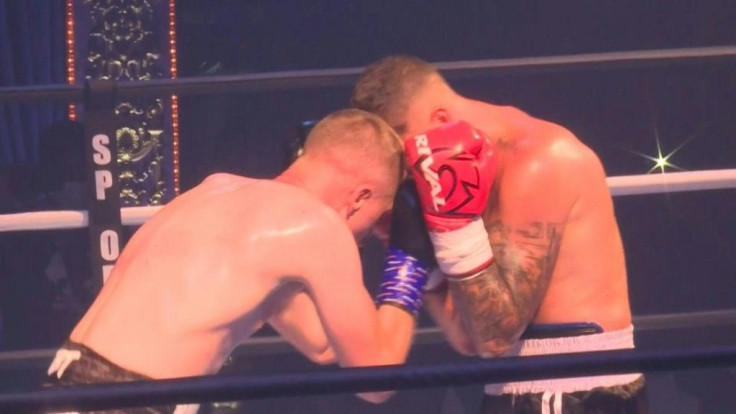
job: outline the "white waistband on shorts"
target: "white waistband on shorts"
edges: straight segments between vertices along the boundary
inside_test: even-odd
[[[599,334],[585,335],[570,337],[522,340],[517,343],[508,354],[508,356],[525,356],[612,350],[634,348],[633,325],[621,330],[604,332]],[[485,394],[492,395],[538,393],[547,391],[560,392],[572,392],[588,390],[597,387],[607,387],[631,383],[640,377],[641,373],[626,374],[535,380],[497,384],[489,384],[485,386]]]

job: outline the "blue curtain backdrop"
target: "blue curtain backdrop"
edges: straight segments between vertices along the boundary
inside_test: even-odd
[[[61,0],[0,0],[0,87],[61,83],[65,83],[65,3]],[[12,165],[37,163],[39,158],[39,136],[44,127],[66,116],[66,104],[23,104],[5,103],[0,100],[0,167],[7,167]]]

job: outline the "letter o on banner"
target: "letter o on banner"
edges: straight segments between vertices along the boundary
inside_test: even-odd
[[[101,257],[106,261],[114,261],[118,259],[119,253],[119,237],[117,232],[113,230],[104,230],[100,235],[100,249]]]

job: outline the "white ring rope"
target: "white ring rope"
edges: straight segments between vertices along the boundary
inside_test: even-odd
[[[691,191],[736,188],[736,169],[722,169],[685,172],[672,172],[661,174],[650,174],[608,177],[607,182],[613,196]],[[65,229],[82,228],[88,225],[87,211],[83,210],[73,211],[51,211],[31,212],[0,215],[0,232],[13,231]],[[146,206],[144,207],[125,207],[121,209],[121,221],[123,225],[141,225],[163,206]]]
[[[673,172],[653,174],[608,177],[607,182],[613,196],[691,191],[736,188],[736,169],[723,169],[719,170],[707,170],[687,172]]]
[[[9,231],[42,230],[67,229],[83,228],[88,226],[88,212],[85,210],[63,210],[59,211],[46,211],[21,213],[0,215],[0,232]],[[164,206],[145,206],[143,207],[125,207],[121,208],[121,220],[123,225],[141,225],[154,214]]]

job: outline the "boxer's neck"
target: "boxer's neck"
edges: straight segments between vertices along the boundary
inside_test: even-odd
[[[285,171],[273,180],[300,188],[314,195],[324,203],[336,210],[338,210],[343,207],[346,196],[353,187],[353,181],[349,175],[341,174],[333,167],[326,163],[316,162],[310,162],[305,159],[301,158],[296,161]]]
[[[494,145],[500,145],[502,140],[507,139],[511,134],[509,133],[510,126],[507,118],[509,115],[509,107],[500,106],[462,97],[458,97],[457,103],[455,105],[456,113],[456,117],[472,124],[484,132],[489,138]]]

